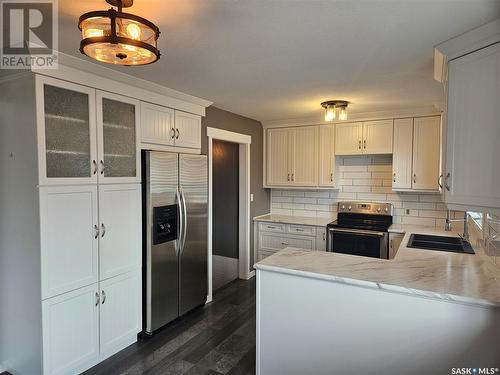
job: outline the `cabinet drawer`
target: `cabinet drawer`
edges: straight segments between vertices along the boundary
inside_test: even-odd
[[[280,223],[271,223],[261,222],[263,223],[259,223],[259,230],[262,231],[273,232],[277,232],[281,233],[285,232],[285,225]]]
[[[287,247],[294,247],[302,249],[314,250],[316,246],[315,241],[315,237],[302,236],[282,235],[275,234],[269,233],[261,233],[259,237],[259,251],[263,250],[268,251],[278,251],[283,249]]]
[[[315,236],[316,234],[316,228],[312,226],[294,225],[287,225],[286,230],[287,233],[291,233],[295,234],[306,235]]]

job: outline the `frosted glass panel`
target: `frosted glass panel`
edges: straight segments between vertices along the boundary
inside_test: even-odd
[[[89,116],[89,99],[87,94],[44,84],[45,143],[46,147],[46,173],[48,178],[77,177],[91,177]]]
[[[136,177],[136,145],[135,122],[135,107],[133,104],[125,103],[105,98],[103,98],[102,106],[103,110],[103,133],[104,163],[105,167],[104,172],[105,177]]]

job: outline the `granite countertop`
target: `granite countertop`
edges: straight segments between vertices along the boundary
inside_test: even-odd
[[[267,214],[259,216],[253,218],[254,221],[269,222],[291,224],[317,226],[324,227],[335,219],[330,218],[326,218],[306,217],[286,215]]]
[[[481,246],[473,246],[476,255],[451,253],[438,251],[407,248],[408,238],[412,233],[433,234],[453,236],[457,234],[427,227],[409,226],[405,228],[406,234],[394,259],[388,260],[334,253],[287,248],[255,264],[257,269],[286,273],[390,291],[411,294],[450,301],[488,306],[500,306],[500,270],[486,254]]]

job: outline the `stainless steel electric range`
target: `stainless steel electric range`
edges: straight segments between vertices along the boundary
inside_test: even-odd
[[[389,235],[388,230],[392,223],[392,205],[388,203],[339,202],[338,205],[338,215],[337,220],[327,225],[328,234],[327,239],[327,251],[339,253],[386,259],[388,259],[389,249]]]

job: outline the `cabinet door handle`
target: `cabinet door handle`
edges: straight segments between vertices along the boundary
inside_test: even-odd
[[[366,140],[364,140],[363,143],[364,145],[364,149],[366,149]]]
[[[415,173],[413,176],[413,183],[416,183],[416,177],[417,177]]]
[[[333,182],[333,175],[334,177],[333,173],[331,173],[330,178],[330,182]]]
[[[359,140],[358,150],[359,148],[361,151],[362,147],[361,144],[362,146],[362,142],[363,141]]]
[[[291,181],[294,181],[294,175],[292,172],[291,177]]]
[[[175,129],[173,128],[171,128],[171,139],[174,139],[175,137]]]
[[[95,224],[94,227],[94,239],[97,239],[99,235],[99,228],[97,224]]]
[[[103,175],[104,173],[105,168],[103,160],[100,160],[101,170],[100,174]]]
[[[290,181],[290,174],[287,174],[287,181]]]
[[[390,243],[390,248],[393,249],[393,241],[391,238]]]
[[[104,224],[102,222],[101,224],[101,228],[102,232],[101,234],[101,238],[103,238],[106,233],[106,228]]]
[[[326,239],[326,232],[323,232],[322,237],[323,241],[327,240]]]
[[[95,306],[98,306],[100,301],[100,294],[97,292],[95,292],[96,301]]]
[[[179,129],[177,127],[176,129],[176,139],[179,139],[180,133]]]
[[[396,173],[393,173],[393,182],[396,182]]]
[[[447,191],[450,191],[450,187],[448,183],[448,179],[452,176],[450,175],[452,174],[448,173],[445,178],[445,187]]]
[[[442,182],[441,184],[442,177],[443,179],[443,174],[440,174],[439,178],[438,179],[438,185],[441,190],[443,187]]]
[[[104,290],[102,290],[102,304],[104,304],[106,300],[106,294]]]
[[[299,232],[304,232],[304,230],[299,228],[294,229]]]
[[[94,167],[93,174],[94,175],[96,174],[98,170],[98,166],[96,160],[92,160],[92,163]]]
[[[282,242],[281,245],[286,246],[290,245],[289,244],[285,242]]]

